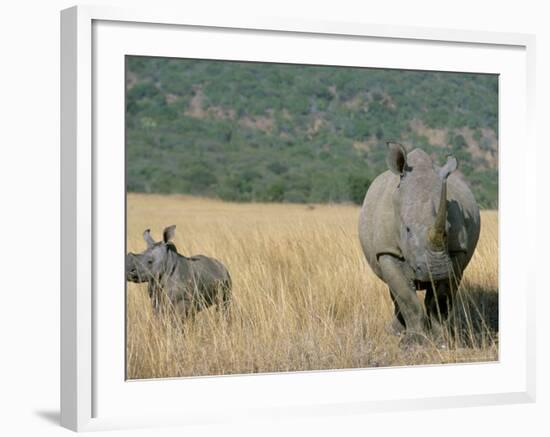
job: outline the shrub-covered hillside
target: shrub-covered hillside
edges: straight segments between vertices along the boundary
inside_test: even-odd
[[[361,202],[370,180],[385,169],[385,141],[389,139],[400,141],[409,149],[421,146],[441,162],[450,151],[459,159],[460,170],[474,190],[477,199],[483,207],[497,207],[498,157],[498,77],[492,75],[273,64],[139,57],[127,57],[127,189],[133,192],[174,192],[219,197],[226,200],[308,202]]]

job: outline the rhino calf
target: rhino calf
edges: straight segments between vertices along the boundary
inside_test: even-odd
[[[225,312],[227,312],[231,296],[231,278],[227,270],[222,263],[217,260],[202,255],[186,257],[178,253],[176,247],[172,241],[175,233],[175,224],[164,229],[162,242],[155,242],[150,234],[150,230],[146,230],[143,235],[148,248],[140,254],[128,253],[126,257],[126,277],[128,281],[138,283],[148,282],[148,292],[154,308],[158,311],[166,298],[173,306],[178,315],[185,319],[203,309],[215,304]]]
[[[394,327],[400,329],[405,328],[412,338],[422,338],[426,328],[440,328],[439,324],[448,316],[453,298],[453,292],[459,285],[462,275],[474,252],[480,234],[480,216],[478,206],[470,189],[460,178],[452,174],[457,167],[457,160],[450,155],[444,167],[437,167],[423,150],[416,149],[408,154],[402,145],[388,142],[387,162],[389,170],[378,176],[368,188],[361,211],[359,222],[359,238],[368,263],[377,276],[387,284],[395,309]],[[426,289],[425,303],[423,307],[415,291]]]

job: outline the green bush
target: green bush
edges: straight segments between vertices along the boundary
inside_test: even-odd
[[[356,204],[362,204],[366,193],[370,185],[371,181],[368,177],[361,175],[350,175],[348,178],[348,182],[349,196],[350,200]]]
[[[482,134],[486,129],[498,134],[498,76],[492,75],[275,64],[139,57],[129,56],[127,60],[126,130],[127,186],[128,191],[161,192],[179,192],[218,197],[232,201],[351,202],[360,204],[372,177],[386,170],[386,140],[400,140],[407,148],[421,147],[435,157],[443,157],[448,151],[447,144],[431,145],[429,136],[415,130],[413,121],[447,133],[450,147],[461,163],[460,167],[482,205],[496,208],[498,190],[497,169],[483,157],[473,157],[464,137],[456,131],[467,126],[474,131],[474,139],[484,151],[493,152],[494,142],[491,135]],[[192,101],[196,111],[190,111]]]

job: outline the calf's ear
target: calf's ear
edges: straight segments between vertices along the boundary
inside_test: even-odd
[[[175,231],[176,225],[172,225],[172,226],[167,227],[164,229],[163,236],[164,243],[169,243],[167,242],[171,241],[175,234]]]
[[[387,150],[386,162],[389,168],[394,174],[401,175],[405,172],[406,166],[406,159],[407,153],[405,149],[401,144],[393,142],[387,142],[388,152]]]
[[[153,239],[150,234],[150,229],[144,230],[143,237],[147,244],[148,248],[152,247],[154,244],[155,243]]]

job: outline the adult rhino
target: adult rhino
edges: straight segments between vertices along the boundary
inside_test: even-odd
[[[361,244],[368,263],[377,276],[387,284],[394,304],[395,314],[393,329],[400,331],[405,328],[406,338],[419,340],[423,338],[426,328],[430,327],[440,334],[440,323],[448,317],[454,293],[474,252],[480,234],[480,216],[478,206],[472,193],[466,184],[453,173],[457,167],[457,160],[452,156],[448,156],[445,166],[437,167],[423,150],[416,149],[407,154],[403,146],[397,143],[389,143],[386,161],[389,169],[377,177],[370,186],[365,197],[359,218],[359,235]],[[425,311],[417,296],[416,291],[425,289]]]
[[[126,277],[128,281],[138,283],[148,282],[148,292],[155,310],[159,310],[164,297],[167,297],[177,313],[184,319],[213,304],[217,304],[218,308],[226,312],[229,304],[232,283],[229,273],[222,263],[217,260],[201,255],[186,257],[178,253],[176,247],[172,241],[175,233],[175,224],[164,229],[162,242],[155,242],[151,236],[149,229],[145,230],[143,236],[148,248],[140,254],[128,253],[126,259]]]

